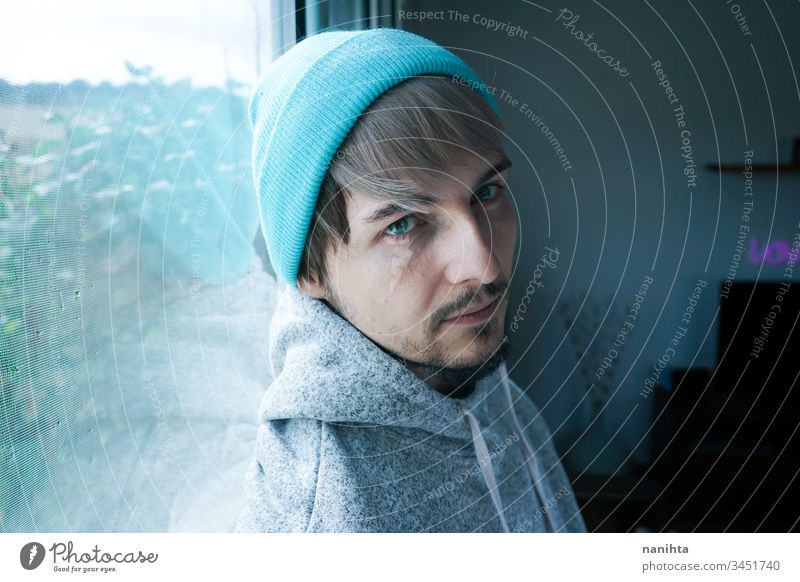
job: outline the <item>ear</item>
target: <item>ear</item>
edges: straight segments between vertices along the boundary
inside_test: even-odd
[[[301,291],[308,296],[317,299],[322,299],[326,298],[326,293],[323,285],[320,284],[315,276],[310,277],[310,279],[298,278],[297,284]]]

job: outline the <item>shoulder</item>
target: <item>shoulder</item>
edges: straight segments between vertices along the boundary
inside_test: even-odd
[[[254,455],[249,464],[245,478],[246,507],[237,522],[236,531],[304,531],[312,514],[316,492],[322,444],[323,423],[317,419],[296,418],[262,422],[258,429]]]
[[[250,462],[245,481],[246,506],[237,522],[236,531],[243,532],[378,531],[389,527],[375,516],[385,513],[380,509],[395,498],[386,483],[392,483],[404,475],[399,466],[404,463],[391,450],[398,445],[391,431],[386,428],[335,423],[306,418],[263,421],[259,427],[254,457]]]

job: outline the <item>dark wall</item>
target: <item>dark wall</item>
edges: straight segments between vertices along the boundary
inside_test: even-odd
[[[444,44],[465,59],[495,91],[506,122],[513,167],[511,185],[521,220],[521,243],[513,282],[512,313],[530,289],[531,304],[510,332],[517,361],[511,375],[530,391],[554,431],[558,446],[580,467],[579,451],[569,449],[591,420],[591,398],[582,398],[621,328],[643,282],[652,279],[627,336],[603,375],[609,397],[595,391],[595,408],[608,404],[602,417],[612,433],[621,427],[609,465],[649,458],[653,399],[646,389],[658,358],[670,357],[658,380],[669,385],[669,368],[715,366],[720,285],[726,280],[782,280],[786,267],[785,246],[774,246],[770,264],[750,257],[769,240],[791,243],[800,231],[800,195],[797,174],[774,171],[754,174],[750,191],[740,170],[721,174],[706,164],[745,164],[746,151],[752,151],[752,164],[789,163],[794,136],[800,134],[800,93],[793,64],[800,56],[800,10],[791,2],[723,2],[625,1],[553,3],[408,0],[402,4],[396,25]],[[536,268],[547,245],[560,251],[557,265]],[[682,322],[698,280],[702,286],[689,324]],[[412,13],[419,10],[443,11],[424,21]],[[613,58],[610,65],[601,60],[593,49]]]

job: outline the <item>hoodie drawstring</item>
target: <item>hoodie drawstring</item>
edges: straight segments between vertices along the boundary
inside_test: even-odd
[[[501,521],[503,531],[507,533],[510,531],[507,522],[505,518],[503,506],[497,485],[489,452],[481,433],[481,429],[477,419],[469,410],[460,405],[459,407],[468,420],[470,425],[475,450],[479,465],[496,511]]]
[[[494,506],[501,521],[503,531],[507,533],[510,531],[505,517],[503,505],[496,481],[490,455],[477,418],[467,409],[459,404],[459,408],[469,422],[474,447],[480,468],[491,497]],[[536,458],[521,426],[513,405],[505,361],[501,369],[503,385],[509,402],[509,406],[516,428],[520,435],[526,457],[526,464],[534,486],[534,496],[538,498],[538,503],[542,506],[545,522],[545,529],[549,532],[555,531],[550,514],[546,510],[544,503],[545,496],[542,484],[541,472]]]
[[[538,462],[526,437],[515,411],[511,394],[507,369],[504,361],[502,365],[503,383],[513,418],[520,435],[522,443],[526,451],[526,462],[533,481],[538,498],[544,515],[546,531],[551,532],[555,531],[554,525],[551,517],[545,506],[545,502],[546,496],[543,489],[541,473]]]

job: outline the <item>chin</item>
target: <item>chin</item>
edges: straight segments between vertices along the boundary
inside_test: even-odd
[[[487,322],[474,326],[465,326],[463,330],[460,334],[460,340],[455,340],[449,343],[455,355],[460,359],[466,356],[471,360],[475,360],[484,355],[491,354],[494,349],[501,343],[505,335],[503,321],[499,320],[493,323]]]
[[[477,366],[483,366],[489,362],[499,359],[504,359],[508,354],[509,346],[505,335],[501,334],[488,339],[483,342],[476,341],[460,350],[453,351],[450,366],[458,368]]]

